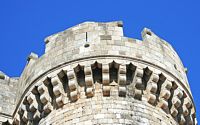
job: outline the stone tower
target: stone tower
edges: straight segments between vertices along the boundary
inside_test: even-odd
[[[129,38],[123,36],[123,26],[122,22],[110,22],[106,23],[86,22],[50,36],[45,39],[46,46],[44,55],[39,58],[36,54],[31,53],[27,60],[27,63],[23,72],[19,78],[11,78],[0,72],[0,123],[5,124],[24,125],[29,124],[38,125],[99,125],[110,124],[121,125],[125,124],[130,125],[189,125],[197,125],[195,107],[189,85],[187,80],[186,71],[179,57],[170,44],[157,36],[150,30],[145,28],[142,32],[142,41],[137,39]]]

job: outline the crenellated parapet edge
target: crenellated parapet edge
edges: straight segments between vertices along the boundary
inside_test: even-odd
[[[27,64],[22,74],[21,74],[19,82],[20,86],[18,94],[17,94],[19,98],[24,93],[24,89],[33,83],[37,78],[50,70],[54,69],[60,65],[64,65],[69,62],[80,60],[88,58],[101,57],[117,57],[130,58],[150,63],[168,70],[170,72],[178,79],[188,88],[190,88],[188,83],[186,74],[185,69],[178,55],[174,50],[169,43],[160,38],[149,29],[145,28],[142,33],[142,40],[140,40],[124,37],[123,32],[123,24],[120,20],[115,22],[102,23],[92,22],[88,22],[82,23],[78,25],[48,37],[45,39],[46,43],[45,54],[38,58],[38,55],[31,53],[27,60]]]
[[[188,83],[185,85],[189,88],[190,87],[187,78],[187,68],[185,67],[184,66],[180,58],[175,50],[171,45],[170,43],[161,38],[157,35],[150,29],[146,28],[144,28],[141,33],[142,37],[142,41],[144,45],[146,43],[150,44],[147,46],[151,46],[152,45],[161,49],[160,53],[164,56],[162,57],[167,59],[162,60],[165,61],[162,63],[168,65],[168,66],[165,67],[170,67],[169,65],[170,65],[175,69],[175,73],[178,74],[179,78],[184,79],[184,82]],[[151,48],[154,49],[156,48]]]
[[[55,53],[67,53],[71,57],[67,60],[72,59],[77,59],[83,57],[88,57],[98,55],[120,55],[133,57],[140,58],[147,61],[160,65],[169,69],[180,77],[185,83],[186,81],[188,88],[189,86],[186,75],[186,71],[178,55],[174,49],[169,43],[162,39],[149,29],[148,28],[144,28],[141,34],[142,36],[142,40],[132,38],[128,38],[124,36],[123,30],[124,30],[122,21],[116,21],[112,22],[85,22],[53,35],[50,36],[45,39],[46,46],[45,48],[45,52],[50,54]]]
[[[4,73],[0,71],[0,125],[3,123],[12,123],[12,115],[15,109],[16,99],[16,94],[18,79],[17,77],[12,77],[12,78],[7,75]]]
[[[56,33],[45,38],[44,42],[47,44],[51,42],[55,42],[58,37],[62,37],[66,35],[77,35],[81,33],[88,32],[92,32],[94,30],[109,30],[111,31],[107,33],[102,32],[101,34],[104,35],[102,34],[118,35],[123,36],[123,32],[124,31],[120,30],[123,26],[123,22],[121,21],[105,22],[98,22],[86,21],[88,22],[84,22],[80,24],[73,26],[63,31]],[[115,27],[119,27],[118,34],[116,34],[118,33],[114,34],[110,32],[116,30],[114,29],[113,28]],[[79,39],[77,38],[79,37],[75,36],[76,38],[74,39]],[[69,31],[72,34],[68,34]]]
[[[75,63],[71,63],[47,74],[36,81],[26,92],[19,103],[19,106],[17,107],[13,117],[13,124],[17,125],[21,123],[25,124],[34,123],[39,123],[40,120],[44,118],[54,110],[61,108],[65,105],[69,103],[73,103],[77,102],[81,98],[91,98],[95,96],[95,91],[102,91],[102,96],[107,97],[113,96],[112,88],[117,86],[116,96],[123,98],[133,98],[137,100],[144,101],[157,108],[160,109],[174,119],[177,123],[181,124],[185,124],[192,125],[197,124],[196,117],[195,107],[191,96],[189,92],[175,79],[169,74],[156,67],[155,67],[137,62],[120,59],[111,59],[86,60],[82,62]]]

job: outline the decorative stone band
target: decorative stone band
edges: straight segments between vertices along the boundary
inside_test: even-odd
[[[13,124],[17,125],[21,124],[38,123],[41,119],[46,117],[52,110],[56,110],[64,105],[68,103],[72,103],[76,102],[80,98],[84,97],[91,98],[95,95],[95,88],[97,83],[101,84],[102,96],[111,96],[112,87],[118,87],[118,94],[115,96],[119,96],[122,98],[134,98],[138,100],[147,101],[149,104],[162,109],[166,113],[171,115],[177,123],[182,124],[192,125],[197,124],[196,119],[195,108],[190,97],[186,91],[181,87],[177,81],[173,79],[170,75],[166,74],[159,70],[154,67],[146,66],[143,64],[132,62],[128,62],[125,60],[116,60],[103,59],[99,60],[81,62],[78,64],[72,64],[50,73],[46,77],[42,78],[31,87],[26,94],[21,103],[14,116]]]

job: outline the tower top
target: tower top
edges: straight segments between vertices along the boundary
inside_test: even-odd
[[[85,22],[72,27],[63,31],[50,36],[45,39],[46,46],[45,53],[49,57],[53,56],[52,53],[58,52],[63,55],[66,54],[65,58],[63,62],[75,60],[82,58],[91,58],[97,56],[104,56],[108,55],[128,57],[147,61],[160,67],[164,69],[169,69],[170,72],[175,75],[177,74],[179,75],[175,77],[181,77],[181,81],[185,83],[185,86],[189,87],[184,67],[178,55],[170,44],[164,40],[159,37],[148,28],[144,28],[141,33],[142,37],[142,40],[131,38],[125,37],[123,31],[123,21],[115,21],[113,22]],[[57,56],[59,55],[54,55]]]
[[[45,124],[58,123],[63,124],[82,123],[81,117],[85,117],[84,113],[88,112],[93,115],[90,119],[90,124],[94,124],[103,122],[108,123],[104,119],[109,119],[111,113],[114,119],[123,118],[134,123],[138,117],[131,112],[143,113],[147,114],[139,114],[139,117],[146,120],[139,122],[144,123],[150,123],[149,121],[162,124],[174,124],[179,123],[194,124],[196,118],[195,107],[184,67],[178,55],[170,44],[159,37],[148,28],[144,28],[141,34],[143,40],[125,37],[123,31],[123,24],[120,20],[113,22],[85,22],[50,36],[45,39],[45,53],[39,58],[37,54],[31,53],[27,60],[27,64],[18,80],[12,82],[17,83],[17,87],[13,85],[7,88],[14,90],[9,96],[14,99],[15,106],[13,106],[9,113],[14,121],[15,124],[22,123],[28,124],[34,122],[38,124]],[[151,118],[153,112],[155,116],[155,120]],[[4,79],[5,75],[0,75],[0,78]],[[115,114],[118,110],[120,115]],[[74,113],[77,115],[70,117]],[[129,113],[128,115],[123,113]],[[107,109],[114,108],[111,110]],[[88,124],[88,122],[83,123]]]
[[[98,57],[118,57],[137,60],[138,61],[142,61],[158,67],[164,70],[169,74],[173,75],[175,79],[179,80],[184,88],[189,88],[184,66],[178,55],[170,44],[164,40],[159,37],[149,29],[144,28],[142,32],[142,40],[131,38],[125,37],[123,31],[123,25],[122,21],[116,21],[112,22],[86,22],[82,23],[50,36],[45,39],[46,46],[45,50],[45,54],[38,58],[32,59],[32,63],[29,63],[25,68],[21,76],[20,84],[25,88],[31,84],[37,77],[61,65],[71,62],[78,61],[84,59],[90,59]],[[190,89],[187,89],[189,94],[191,95]],[[38,56],[35,54],[31,54],[35,57]],[[23,93],[24,89],[21,89],[21,93]]]

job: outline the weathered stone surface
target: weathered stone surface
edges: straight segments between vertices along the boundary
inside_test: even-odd
[[[145,28],[142,32],[142,40],[128,38],[123,36],[123,26],[122,22],[110,22],[106,23],[86,22],[45,38],[45,54],[39,57],[32,52],[28,58],[28,62],[20,78],[11,78],[0,72],[0,124],[37,124],[44,125],[49,124],[53,125],[72,124],[82,125],[105,124],[117,124],[115,125],[129,124],[142,125],[140,124],[156,125],[197,124],[195,107],[193,101],[184,67],[180,59],[170,44],[160,38],[149,29]]]

